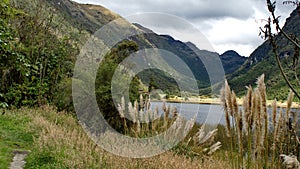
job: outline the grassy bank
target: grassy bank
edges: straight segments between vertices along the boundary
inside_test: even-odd
[[[44,108],[32,109],[25,108],[18,110],[6,111],[5,115],[0,115],[0,147],[1,151],[0,158],[0,168],[7,168],[12,160],[13,156],[12,152],[15,150],[30,150],[31,152],[26,159],[26,164],[25,168],[202,168],[213,169],[228,168],[224,151],[221,151],[217,154],[204,158],[197,157],[192,160],[184,155],[175,154],[173,150],[151,158],[143,159],[132,159],[119,157],[105,151],[96,145],[89,138],[78,124],[77,119],[71,115],[63,112],[58,112],[54,109],[50,107],[42,107]]]
[[[0,115],[0,168],[8,168],[9,165],[12,160],[13,156],[12,152],[15,150],[26,150],[31,148],[33,144],[33,139],[36,135],[36,132],[31,128],[30,127],[30,122],[33,120],[27,116],[20,115],[19,113],[15,112],[7,112],[3,115]]]

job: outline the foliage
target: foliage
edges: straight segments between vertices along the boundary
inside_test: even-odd
[[[276,5],[276,1],[272,2],[271,0],[267,0],[267,3],[268,9],[271,15],[272,16],[268,18],[267,23],[264,27],[265,29],[264,31],[261,27],[261,33],[265,34],[264,35],[264,38],[269,40],[271,45],[273,49],[273,53],[275,56],[277,63],[279,69],[286,83],[289,87],[295,94],[298,99],[300,99],[300,95],[293,85],[291,83],[288,77],[285,72],[280,59],[279,54],[277,50],[278,48],[271,25],[274,24],[277,32],[283,35],[288,41],[290,43],[294,46],[294,50],[292,51],[293,55],[292,57],[293,59],[293,64],[292,68],[293,68],[296,80],[299,81],[298,84],[300,83],[297,73],[297,69],[299,57],[300,45],[299,40],[296,34],[290,34],[292,35],[287,34],[280,26],[279,23],[279,19],[280,18],[275,15]],[[300,10],[300,6],[299,3],[294,2],[294,5],[298,5],[296,10]],[[285,4],[289,4],[293,1],[286,1]]]
[[[0,151],[0,159],[4,159],[8,161],[0,164],[1,168],[8,168],[10,160],[13,158],[11,151],[16,148],[29,150],[31,151],[26,158],[26,163],[25,168],[91,168],[150,168],[187,168],[191,169],[200,168],[214,169],[227,168],[229,167],[226,159],[220,159],[217,157],[213,156],[205,160],[196,158],[192,161],[184,156],[176,155],[172,152],[169,152],[149,158],[141,159],[133,159],[116,156],[110,153],[105,151],[94,143],[86,134],[75,118],[70,114],[63,112],[57,113],[57,110],[52,107],[44,106],[44,107],[32,109],[26,108],[20,109],[16,111],[7,110],[6,114],[0,117],[0,133],[7,133],[10,137],[5,137],[8,135],[1,135],[0,144],[2,149],[2,145],[10,147],[8,152]],[[20,143],[15,141],[17,136],[26,135],[30,136],[31,139],[25,139]],[[13,142],[7,142],[7,140],[11,139],[10,136],[13,136]],[[17,143],[21,146],[19,147],[13,143]],[[28,134],[33,131],[35,131],[31,134]]]
[[[274,48],[272,44],[270,39],[267,37],[266,41],[257,48],[253,52],[243,65],[236,71],[231,74],[227,76],[227,78],[231,86],[236,92],[240,96],[245,94],[244,87],[250,85],[255,85],[255,79],[262,74],[265,74],[267,87],[268,87],[268,99],[284,100],[289,91],[289,87],[284,79],[278,66],[278,60],[273,50]],[[290,15],[286,20],[285,25],[279,30],[274,30],[278,26],[273,26],[273,18],[271,22],[272,28],[272,35],[276,45],[276,53],[278,54],[279,60],[282,66],[283,71],[287,78],[290,83],[298,93],[300,92],[298,87],[299,83],[298,77],[300,72],[299,68],[299,64],[295,64],[297,60],[297,56],[299,57],[299,53],[297,54],[295,44],[285,37],[284,32],[290,37],[299,39],[300,35],[300,21],[299,8],[296,8]],[[267,32],[265,32],[267,27],[262,27],[260,35],[265,38]],[[268,24],[268,18],[260,20],[264,23]],[[278,20],[282,18],[275,16]],[[295,101],[297,98],[295,96]]]
[[[132,41],[128,41],[124,40],[126,41],[121,42],[114,47],[111,51],[103,60],[100,64],[95,83],[96,89],[95,88],[97,102],[100,110],[105,118],[111,126],[118,130],[118,131],[122,131],[122,126],[120,126],[120,120],[116,114],[117,110],[114,104],[111,91],[112,82],[112,78],[114,74],[115,70],[118,66],[119,63],[133,52],[137,51],[138,47],[136,43]],[[137,99],[139,95],[138,90],[139,92],[140,83],[136,76],[131,82],[129,94],[130,99],[133,100]],[[120,82],[116,85],[123,86],[122,82]],[[122,93],[118,94],[121,98]]]
[[[39,5],[39,8],[28,9],[28,8],[19,9],[13,8],[7,0],[6,6],[1,3],[1,15],[0,23],[2,22],[0,30],[1,37],[0,42],[0,58],[1,86],[0,93],[3,93],[3,97],[0,98],[2,103],[4,102],[13,107],[28,106],[33,106],[40,105],[51,102],[55,88],[62,79],[70,75],[72,68],[72,58],[76,51],[71,44],[67,35],[59,39],[57,34],[53,33],[54,15],[49,9],[47,5]]]
[[[225,86],[221,91],[221,98],[225,114],[226,124],[226,133],[227,137],[230,142],[230,155],[232,166],[232,168],[282,168],[283,166],[280,158],[281,154],[293,154],[299,157],[300,153],[299,146],[300,146],[299,137],[297,133],[299,128],[298,115],[291,108],[294,95],[291,91],[287,100],[287,107],[278,111],[276,98],[272,104],[272,113],[268,113],[267,109],[266,92],[266,86],[264,82],[264,76],[262,75],[257,81],[257,88],[248,87],[247,95],[243,98],[243,107],[241,110],[238,106],[235,93],[231,90],[227,82],[225,82]]]

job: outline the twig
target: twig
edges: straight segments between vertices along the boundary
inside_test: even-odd
[[[284,72],[277,50],[277,46],[272,33],[271,26],[271,20],[269,17],[268,23],[266,26],[267,29],[265,33],[267,33],[269,39],[273,48],[273,52],[275,55],[278,66],[283,77],[285,81],[289,87],[294,93],[299,100],[300,100],[300,96],[288,79],[285,73]],[[267,0],[267,3],[268,9],[272,16],[273,22],[274,23],[275,23],[277,31],[279,30],[285,37],[297,47],[300,49],[300,44],[299,44],[295,41],[288,35],[282,29],[279,25],[278,17],[275,16],[275,3],[271,3],[271,0]]]

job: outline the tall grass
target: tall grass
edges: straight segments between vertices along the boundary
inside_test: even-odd
[[[211,156],[205,160],[198,158],[191,160],[184,155],[174,153],[174,151],[169,151],[154,157],[143,159],[135,159],[120,157],[105,151],[96,145],[87,135],[73,116],[64,112],[58,112],[52,107],[45,106],[45,107],[34,109],[29,109],[25,108],[11,112],[9,110],[4,116],[7,118],[29,119],[30,123],[23,124],[28,128],[35,131],[33,142],[34,142],[31,146],[26,148],[32,151],[25,160],[27,161],[25,168],[76,168],[80,169],[91,168],[150,168],[185,168],[189,169],[202,168],[213,169],[228,168],[227,162],[220,157],[216,156]]]
[[[211,131],[204,125],[195,125],[195,117],[187,121],[177,110],[177,108],[167,104],[163,102],[160,111],[158,106],[151,108],[150,96],[144,98],[141,94],[140,96],[139,102],[135,100],[133,105],[130,101],[127,105],[123,97],[122,97],[118,105],[118,109],[120,117],[124,127],[125,134],[132,137],[138,138],[153,137],[163,133],[164,140],[169,141],[169,144],[174,148],[172,149],[176,154],[185,155],[188,157],[194,158],[196,156],[209,156],[221,148],[221,142],[215,142],[214,139],[217,133],[217,128]],[[173,140],[175,139],[186,138],[187,139],[181,140]]]
[[[283,163],[284,158],[285,159],[293,158],[296,164],[298,162],[296,156],[300,157],[299,147],[300,145],[297,133],[297,129],[299,129],[297,122],[297,115],[291,108],[294,94],[291,91],[287,100],[287,106],[285,110],[281,109],[278,111],[276,99],[272,102],[272,115],[268,114],[267,109],[266,90],[266,86],[264,82],[264,75],[263,75],[257,79],[257,87],[253,89],[251,86],[247,87],[248,90],[246,95],[243,99],[243,107],[239,109],[234,91],[231,91],[230,87],[227,82],[221,91],[221,98],[225,112],[226,120],[227,137],[231,142],[231,162],[232,168],[270,168],[274,169],[278,168],[288,167],[287,162]],[[234,155],[236,151],[238,155]],[[290,154],[288,156],[283,154]]]

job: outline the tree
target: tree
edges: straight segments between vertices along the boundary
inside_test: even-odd
[[[135,42],[126,40],[121,42],[114,47],[109,54],[105,56],[105,57],[100,64],[97,74],[95,85],[95,90],[97,102],[100,110],[104,117],[112,127],[119,131],[122,131],[122,122],[117,109],[114,104],[111,91],[112,82],[112,78],[116,69],[121,62],[132,53],[138,50],[138,46]],[[139,89],[140,83],[137,77],[134,77],[130,85],[129,98],[132,102],[139,98]],[[122,93],[118,93],[120,99],[122,97]],[[122,86],[122,82],[119,83],[120,88],[125,86]],[[128,100],[125,101],[128,102]]]
[[[289,78],[282,65],[278,51],[279,48],[276,42],[276,39],[275,34],[272,28],[272,25],[274,25],[276,29],[276,33],[281,36],[282,36],[287,39],[289,43],[291,43],[294,47],[293,56],[293,64],[294,78],[299,86],[300,82],[297,75],[297,69],[299,56],[300,46],[300,41],[296,35],[294,34],[289,34],[284,31],[280,26],[279,24],[279,20],[280,16],[276,16],[275,12],[276,8],[276,1],[272,2],[271,0],[266,0],[268,9],[271,15],[268,19],[267,23],[264,27],[264,29],[260,27],[261,31],[261,35],[262,33],[264,34],[264,38],[269,40],[271,45],[273,48],[273,54],[275,55],[277,64],[280,71],[286,83],[289,87],[295,94],[298,99],[300,100],[300,96],[299,91],[296,90],[295,85],[292,84]],[[299,16],[300,14],[300,5],[299,1],[284,1],[283,4],[291,4],[297,6],[296,11],[297,9]]]
[[[8,0],[0,2],[0,20],[1,24],[0,29],[0,74],[1,82],[0,93],[3,97],[0,97],[0,102],[4,102],[11,106],[19,107],[22,106],[34,106],[52,102],[54,90],[60,81],[66,77],[71,75],[73,58],[77,51],[70,41],[68,34],[61,37],[58,33],[60,31],[59,26],[63,22],[56,22],[54,13],[49,6],[38,1],[34,1],[37,6],[30,9],[21,5],[17,1],[13,7]]]

